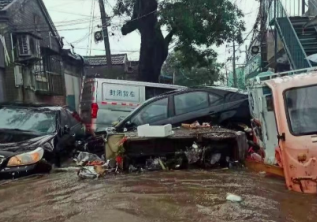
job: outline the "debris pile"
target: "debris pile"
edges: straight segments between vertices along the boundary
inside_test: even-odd
[[[139,128],[138,132],[127,132],[123,134],[116,133],[107,135],[105,150],[105,154],[102,156],[86,152],[80,152],[75,159],[76,164],[81,167],[78,172],[78,177],[84,179],[95,179],[104,177],[110,174],[117,174],[122,171],[133,173],[137,173],[149,171],[172,170],[194,168],[224,168],[241,167],[239,160],[243,159],[247,149],[246,144],[246,138],[244,133],[234,131],[216,126],[212,126],[208,123],[203,123],[195,122],[191,124],[183,124],[182,127],[172,129],[169,124],[160,128],[154,128],[148,125]],[[153,134],[144,129],[153,129],[165,136],[148,137]]]
[[[119,162],[118,162],[114,160],[108,160],[106,161],[95,154],[93,154],[85,152],[79,152],[77,158],[73,160],[75,161],[77,166],[81,166],[80,167],[77,173],[78,177],[82,179],[97,179],[103,177],[104,177],[108,174],[118,174],[119,172]]]

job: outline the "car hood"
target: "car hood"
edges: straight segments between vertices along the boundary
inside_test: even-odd
[[[34,150],[36,148],[41,146],[55,137],[55,134],[51,134],[47,135],[40,136],[32,135],[28,135],[29,138],[25,137],[24,136],[25,139],[18,141],[12,142],[12,141],[11,137],[7,137],[7,139],[3,138],[0,138],[1,139],[0,144],[0,152],[4,151],[7,152],[15,152],[13,153],[20,152],[25,152]],[[15,135],[13,136],[17,136],[19,135]],[[19,136],[23,138],[21,135]]]

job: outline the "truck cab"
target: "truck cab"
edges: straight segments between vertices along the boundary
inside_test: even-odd
[[[248,161],[261,162],[268,170],[272,165],[272,169],[279,168],[285,178],[288,189],[299,192],[308,193],[317,193],[317,98],[317,69],[304,69],[281,73],[263,73],[254,78],[249,81],[248,86],[250,109],[252,117],[252,128],[254,137],[254,141],[261,150],[255,152],[257,159],[250,153]]]

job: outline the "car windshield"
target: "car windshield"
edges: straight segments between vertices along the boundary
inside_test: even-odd
[[[41,134],[51,133],[55,132],[56,128],[56,112],[50,110],[25,108],[1,107],[0,110],[0,130],[11,130],[28,131]]]
[[[317,133],[317,102],[316,98],[317,92],[317,86],[310,86],[306,87],[298,88],[288,90],[285,94],[286,106],[291,132],[295,135],[306,135],[313,134]]]

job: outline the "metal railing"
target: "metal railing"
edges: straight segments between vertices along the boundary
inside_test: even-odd
[[[270,6],[268,16],[270,24],[274,26],[278,32],[281,39],[284,44],[285,51],[286,51],[290,60],[293,69],[300,69],[312,67],[310,61],[306,59],[307,56],[301,43],[294,28],[288,15],[281,1],[282,0],[276,0],[276,3],[272,2]]]

